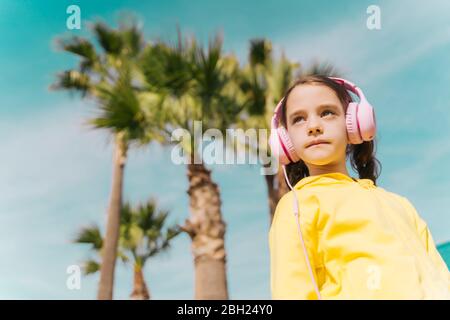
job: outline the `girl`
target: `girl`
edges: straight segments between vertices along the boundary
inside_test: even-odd
[[[445,263],[436,248],[429,229],[407,198],[388,191],[375,184],[379,174],[379,162],[375,157],[374,142],[376,123],[372,107],[365,99],[362,91],[347,80],[314,75],[302,78],[286,91],[285,96],[275,110],[270,141],[272,152],[284,164],[286,179],[292,190],[281,198],[277,206],[269,234],[271,280],[272,299],[450,299],[450,274]],[[347,156],[360,179],[350,177],[346,165]],[[360,97],[359,105],[353,102],[348,89]]]

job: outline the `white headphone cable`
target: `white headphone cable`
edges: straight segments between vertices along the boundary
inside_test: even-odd
[[[285,179],[287,184],[292,191],[293,195],[294,207],[294,214],[297,225],[298,232],[301,242],[303,249],[304,254],[307,264],[310,276],[316,293],[319,300],[321,300],[321,296],[320,291],[316,282],[314,276],[310,262],[306,247],[304,241],[299,222],[299,214],[298,199],[295,191],[290,183],[288,178],[287,176],[286,169],[284,165],[282,165],[283,170]]]

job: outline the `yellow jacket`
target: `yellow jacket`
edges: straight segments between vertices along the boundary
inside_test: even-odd
[[[306,177],[300,180],[294,187],[299,200],[299,219],[305,243],[322,299],[450,299],[450,274],[446,265],[436,248],[427,224],[419,216],[414,207],[406,198],[374,185],[370,179],[354,179],[344,174],[336,172]],[[301,244],[293,211],[293,196],[292,191],[282,197],[277,206],[269,234],[271,285],[272,299],[317,299],[307,267]]]

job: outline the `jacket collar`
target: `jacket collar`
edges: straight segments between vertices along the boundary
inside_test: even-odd
[[[342,173],[338,172],[331,172],[333,173],[328,173],[311,176],[305,177],[299,181],[295,184],[294,189],[300,189],[304,186],[308,184],[321,185],[327,185],[337,183],[357,183],[361,186],[366,189],[375,188],[373,181],[369,179],[358,179],[354,178]]]

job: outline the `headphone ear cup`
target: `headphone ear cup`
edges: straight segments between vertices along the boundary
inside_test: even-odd
[[[346,115],[346,120],[347,136],[350,144],[361,144],[363,141],[360,134],[358,126],[358,119],[357,115],[358,111],[358,103],[354,102],[350,102],[348,105]]]
[[[270,147],[272,156],[276,157],[282,165],[286,165],[290,163],[292,158],[289,153],[289,146],[292,146],[287,132],[283,131],[284,127],[280,127],[276,129],[272,128],[269,140]]]
[[[373,107],[367,102],[361,102],[358,107],[358,111],[357,115],[360,133],[361,139],[364,141],[372,141],[376,133],[376,126],[375,113]]]
[[[280,162],[284,165],[286,165],[292,162],[296,162],[300,160],[296,152],[293,144],[286,129],[282,126],[277,129],[277,132],[280,139],[281,149],[282,147],[284,157],[280,157]]]
[[[269,139],[269,144],[272,156],[277,157],[275,158],[280,158],[280,150],[282,154],[282,152],[278,136],[277,129],[273,129],[272,127]]]

